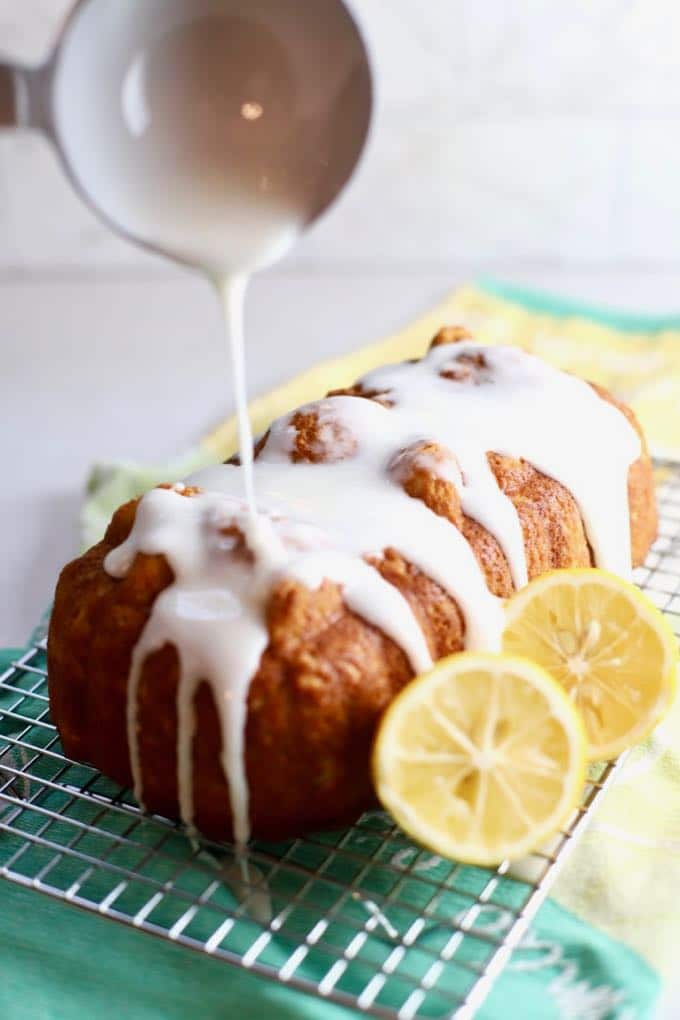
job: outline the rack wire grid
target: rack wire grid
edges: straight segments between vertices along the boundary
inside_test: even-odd
[[[505,863],[493,871],[442,861],[413,845],[382,812],[370,811],[345,832],[309,836],[280,844],[255,843],[249,852],[246,879],[242,880],[233,845],[192,841],[172,821],[142,814],[128,791],[115,786],[95,770],[65,757],[49,715],[44,635],[0,677],[0,875],[13,882],[272,979],[381,1018],[444,1017],[471,1019],[521,941],[565,860],[622,762],[597,766],[590,773],[582,802],[565,829],[518,868]],[[636,580],[670,620],[676,634],[680,634],[680,468],[658,464],[660,535]]]

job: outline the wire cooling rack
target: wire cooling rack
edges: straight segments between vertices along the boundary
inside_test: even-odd
[[[191,841],[174,823],[141,814],[129,792],[118,788],[96,771],[65,757],[49,715],[44,640],[40,640],[0,677],[0,875],[11,881],[277,981],[378,1017],[406,1020],[417,1017],[471,1019],[520,942],[561,867],[620,764],[598,766],[591,772],[582,802],[567,826],[549,845],[515,868],[506,863],[494,871],[449,863],[418,849],[380,812],[368,812],[349,830],[276,844],[256,843],[250,851],[245,875],[231,845]],[[680,469],[659,465],[660,535],[636,580],[668,615],[676,633],[680,635]]]

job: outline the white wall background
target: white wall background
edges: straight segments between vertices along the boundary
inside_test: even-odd
[[[296,251],[293,264],[300,267],[420,260],[424,263],[464,261],[490,267],[508,260],[552,260],[583,265],[622,264],[646,268],[680,264],[680,4],[673,0],[425,0],[353,0],[374,53],[380,96],[372,147],[350,191]],[[151,260],[113,238],[77,203],[40,138],[0,134],[0,270],[155,267]],[[70,0],[0,0],[0,52],[34,61],[45,51]]]
[[[397,328],[465,279],[482,272],[612,305],[656,311],[680,311],[680,1],[669,0],[353,0],[374,54],[380,98],[372,142],[357,178],[343,198],[281,266],[255,280],[248,306],[248,365],[251,393],[261,392],[322,358],[339,354]],[[0,645],[23,641],[49,601],[58,569],[78,548],[77,518],[85,480],[93,462],[120,459],[157,461],[174,456],[228,413],[233,407],[217,304],[202,280],[142,254],[110,235],[70,192],[46,144],[39,137],[0,132],[0,457],[4,483],[0,500]],[[45,54],[72,0],[0,0],[0,53],[33,63]]]

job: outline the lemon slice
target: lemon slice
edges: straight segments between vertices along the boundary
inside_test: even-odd
[[[416,841],[442,856],[484,867],[528,854],[560,827],[578,802],[584,778],[586,742],[582,722],[562,689],[544,670],[527,660],[502,655],[465,653],[441,660],[432,671],[411,682],[389,706],[378,729],[373,756],[374,782],[379,799],[401,827]]]
[[[535,580],[508,600],[503,647],[507,653],[525,655],[546,669],[562,685],[583,716],[588,738],[588,755],[591,760],[611,759],[646,736],[670,707],[675,692],[678,654],[676,638],[661,612],[634,586],[600,569],[556,570]]]

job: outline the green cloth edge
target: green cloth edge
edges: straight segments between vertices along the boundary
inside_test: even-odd
[[[589,304],[576,299],[566,298],[547,292],[531,290],[520,285],[506,283],[489,278],[484,278],[474,283],[477,288],[492,296],[521,306],[529,311],[561,318],[582,318],[601,325],[610,327],[624,333],[653,333],[680,329],[680,313],[661,315],[625,312]]]

